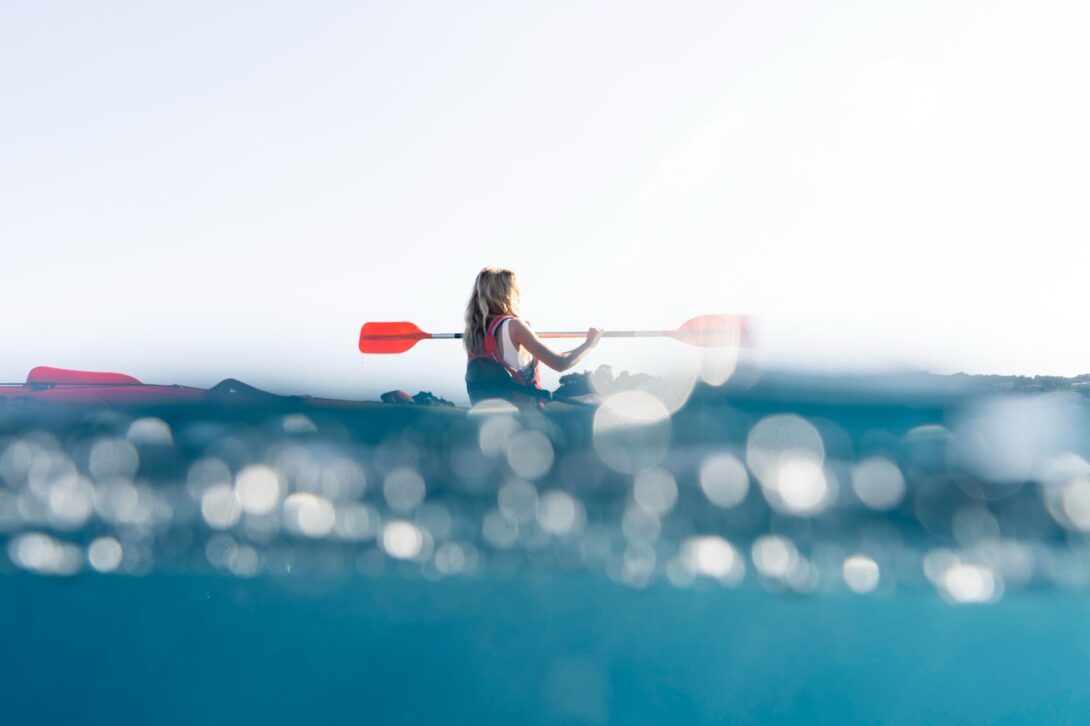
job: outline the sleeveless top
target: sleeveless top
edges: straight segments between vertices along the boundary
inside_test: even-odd
[[[506,365],[513,369],[524,369],[531,365],[534,357],[524,349],[519,349],[511,338],[510,329],[510,318],[499,323],[497,335],[498,348]]]

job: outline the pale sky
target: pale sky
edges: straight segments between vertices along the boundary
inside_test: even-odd
[[[433,332],[459,331],[472,279],[482,265],[509,265],[521,276],[525,313],[538,329],[673,327],[700,313],[743,312],[757,317],[757,360],[776,365],[827,370],[879,368],[1064,375],[1090,372],[1090,342],[1083,333],[1090,232],[1090,95],[1086,91],[1090,6],[1082,2],[942,2],[473,3],[4,3],[0,8],[0,237],[7,274],[0,288],[0,380],[19,381],[34,364],[126,371],[149,381],[207,385],[228,375],[283,391],[366,397],[394,387],[463,396],[464,355],[454,341],[425,342],[400,357],[364,358],[355,350],[359,326],[367,320],[410,320]],[[605,342],[585,363],[631,369],[685,353],[677,342]]]

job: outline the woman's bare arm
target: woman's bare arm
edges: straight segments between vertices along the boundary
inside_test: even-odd
[[[523,320],[515,318],[508,322],[509,330],[512,343],[524,348],[542,363],[559,372],[565,371],[573,367],[592,349],[598,344],[602,334],[602,330],[597,328],[589,328],[585,341],[577,347],[569,351],[563,352],[557,352],[548,347]]]

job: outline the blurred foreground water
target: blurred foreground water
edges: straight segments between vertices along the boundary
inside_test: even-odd
[[[1072,720],[1090,692],[1081,675],[1090,661],[1089,621],[1090,409],[1079,390],[1015,394],[987,381],[926,376],[838,379],[741,372],[726,385],[676,393],[654,382],[609,393],[597,411],[557,407],[542,412],[489,403],[472,410],[388,405],[331,407],[301,399],[111,409],[11,403],[0,408],[0,635],[8,653],[0,672],[0,711],[9,723],[480,722],[632,723],[851,720],[970,722]]]

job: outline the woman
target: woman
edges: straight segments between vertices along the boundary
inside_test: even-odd
[[[526,321],[519,317],[520,294],[515,274],[510,270],[495,268],[483,268],[478,275],[466,309],[464,343],[470,359],[470,370],[467,375],[471,398],[474,397],[474,382],[471,375],[475,361],[483,359],[493,361],[503,367],[517,386],[540,389],[538,362],[560,372],[573,368],[599,341],[603,331],[598,328],[589,328],[584,342],[570,351],[556,352],[543,343]]]

